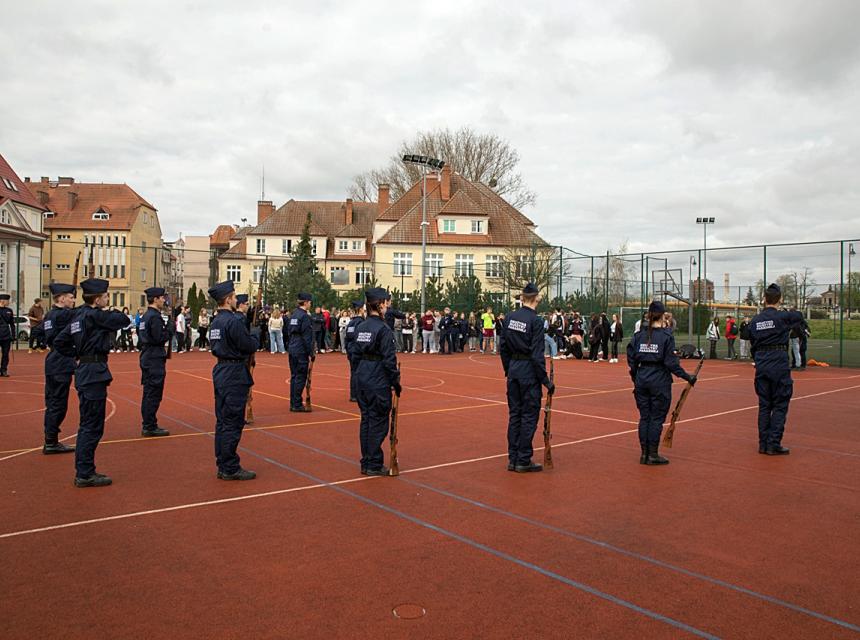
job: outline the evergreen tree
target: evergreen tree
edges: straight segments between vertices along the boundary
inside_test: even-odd
[[[746,305],[755,307],[756,303],[753,292],[752,287],[749,287],[743,302]]]
[[[482,302],[482,287],[480,279],[473,275],[467,276],[454,276],[453,281],[449,281],[445,283],[446,298],[448,305],[454,310],[460,312],[466,312],[473,311],[479,308]]]
[[[207,296],[202,289],[198,291],[198,315],[200,310],[207,307]]]
[[[190,308],[192,320],[192,326],[196,326],[197,320],[201,306],[199,303],[199,299],[196,281],[188,291],[187,296],[186,305]]]
[[[440,309],[444,307],[446,303],[446,296],[443,290],[443,285],[438,276],[432,276],[427,278],[425,286],[426,309]],[[418,296],[418,302],[420,307],[420,290]]]
[[[317,260],[313,257],[310,237],[311,213],[308,212],[299,243],[293,250],[289,264],[268,274],[265,296],[270,303],[279,304],[288,309],[295,304],[299,292],[309,292],[314,298],[313,306],[338,304],[338,296],[317,266]]]

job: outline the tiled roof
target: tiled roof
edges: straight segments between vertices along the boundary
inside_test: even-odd
[[[245,258],[247,253],[246,246],[246,240],[242,239],[236,244],[232,247],[228,249],[221,254],[221,258],[233,257],[236,258]]]
[[[484,185],[467,180],[458,174],[451,174],[451,198],[446,204],[441,201],[441,192],[437,181],[431,190],[429,181],[426,207],[428,222],[427,242],[432,244],[510,246],[542,245],[547,243],[533,231],[533,222]],[[387,210],[380,219],[388,219],[389,212],[406,209],[397,223],[379,239],[377,243],[421,244],[421,229],[422,211],[420,191],[413,194],[414,186]],[[483,235],[439,233],[436,219],[442,213],[461,215],[487,215],[487,233]],[[410,201],[411,207],[405,208]]]
[[[3,180],[0,180],[0,204],[7,199],[16,202],[35,208],[41,211],[45,209],[34,195],[30,191],[1,154],[0,157],[0,177],[10,181],[14,185],[15,189],[9,189]]]
[[[129,230],[134,224],[142,206],[155,210],[153,206],[126,184],[74,183],[67,185],[59,185],[53,182],[31,182],[26,184],[34,198],[39,201],[39,192],[47,194],[46,208],[55,213],[54,217],[45,218],[44,225],[45,229],[120,229]],[[109,220],[92,220],[92,214],[101,210],[110,214]],[[74,204],[70,202],[69,193],[77,194]]]
[[[252,236],[260,235],[301,236],[308,212],[312,213],[310,232],[311,236],[319,236],[336,237],[345,227],[345,202],[311,201],[297,201],[291,199],[276,211],[261,224],[256,227],[248,234]],[[376,203],[356,202],[353,205],[353,226],[355,234],[348,237],[370,237],[377,207]]]
[[[210,241],[210,246],[215,245],[219,245],[228,246],[230,240],[237,231],[237,227],[232,225],[219,225],[209,237]]]
[[[354,223],[353,224],[347,225],[341,228],[335,235],[335,237],[344,238],[356,238],[360,237],[363,238],[367,236],[366,231]]]

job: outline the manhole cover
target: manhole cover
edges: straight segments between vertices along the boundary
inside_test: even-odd
[[[407,603],[405,604],[398,605],[393,608],[392,612],[395,617],[399,619],[417,619],[422,617],[426,614],[426,610],[419,605]]]

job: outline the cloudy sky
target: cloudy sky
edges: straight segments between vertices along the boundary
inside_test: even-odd
[[[402,140],[425,128],[469,126],[507,138],[521,154],[521,174],[539,198],[527,211],[545,237],[584,253],[599,253],[628,241],[632,251],[692,248],[702,244],[696,216],[716,216],[708,246],[854,237],[860,235],[860,40],[860,3],[853,0],[557,2],[290,2],[34,2],[6,3],[0,45],[0,151],[22,176],[71,175],[82,181],[126,181],[158,207],[165,236],[209,233],[216,224],[254,218],[262,164],[266,166],[266,195],[279,205],[289,198],[342,200],[353,175],[384,164]]]

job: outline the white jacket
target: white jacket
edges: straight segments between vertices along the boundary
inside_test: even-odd
[[[180,313],[176,319],[176,332],[185,334],[185,318],[184,314]]]
[[[720,338],[720,334],[718,329],[714,322],[711,322],[707,330],[707,339],[709,340],[718,341]]]

